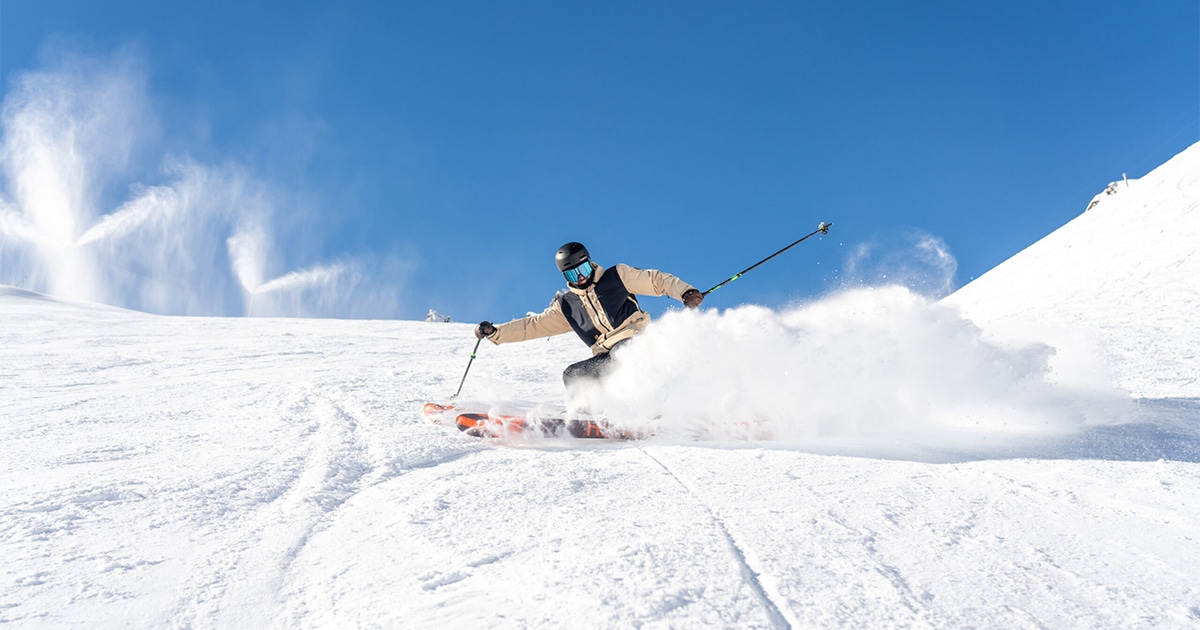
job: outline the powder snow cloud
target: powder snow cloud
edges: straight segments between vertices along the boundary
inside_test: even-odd
[[[939,298],[947,296],[955,289],[954,282],[958,264],[949,247],[941,238],[919,229],[907,229],[876,237],[855,246],[844,264],[845,275],[844,280],[847,286],[901,285],[928,297]]]
[[[844,291],[796,308],[777,311],[751,305],[725,311],[671,311],[617,353],[616,369],[601,387],[584,393],[585,405],[615,418],[632,418],[631,428],[652,427],[658,435],[761,438],[818,448],[831,444],[853,444],[867,452],[894,451],[903,441],[925,447],[1000,443],[1001,439],[1071,433],[1090,424],[1106,424],[1128,410],[1128,399],[1109,382],[1094,376],[1054,374],[1051,358],[1063,350],[1039,343],[1005,346],[988,341],[984,332],[952,308],[895,285]],[[1059,361],[1062,370],[1087,362]]]

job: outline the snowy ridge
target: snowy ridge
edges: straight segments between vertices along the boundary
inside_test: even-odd
[[[1196,323],[1200,305],[1200,142],[1138,180],[1116,184],[1116,194],[1104,196],[1097,205],[948,297],[944,302],[960,307],[968,317],[997,335],[1026,340],[1048,340],[1057,347],[1093,344],[1112,360],[1110,367],[1120,383],[1135,395],[1155,397],[1200,397],[1200,327]]]
[[[840,425],[832,402],[809,421],[800,413],[766,414],[779,437],[751,442],[710,413],[707,439],[686,438],[670,426],[648,441],[600,444],[565,439],[496,444],[426,423],[419,407],[454,391],[473,343],[470,325],[417,322],[175,318],[60,301],[8,288],[0,293],[0,439],[6,456],[0,460],[0,620],[21,627],[630,627],[1186,627],[1200,622],[1200,441],[1194,400],[1144,400],[1116,425],[1039,407],[1103,401],[1041,384],[1040,352],[1007,351],[985,344],[951,310],[890,289],[840,295],[786,314],[756,310],[672,314],[646,333],[643,347],[704,348],[693,336],[741,338],[743,351],[797,370],[819,357],[805,340],[825,339],[825,354],[846,359],[812,365],[822,390],[856,397],[875,388],[888,406],[852,405]],[[577,341],[565,338],[481,349],[464,397],[561,401],[560,367],[587,354]],[[906,402],[908,393],[937,385],[927,373],[947,350],[964,354],[949,364],[961,377],[924,406]],[[1008,396],[987,430],[958,431],[946,411],[957,404],[986,411],[988,399]],[[722,363],[687,354],[679,388],[705,387]],[[1016,378],[998,381],[958,368],[990,365],[1017,369]],[[694,390],[663,408],[692,418]],[[921,408],[950,420],[916,423]],[[1042,432],[1027,414],[1060,424]],[[944,345],[931,343],[949,329],[958,335]],[[729,359],[722,341],[711,356]]]

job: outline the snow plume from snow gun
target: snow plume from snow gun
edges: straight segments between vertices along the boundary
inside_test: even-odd
[[[233,272],[248,295],[247,315],[258,316],[284,315],[309,316],[335,309],[337,305],[335,301],[341,293],[338,288],[354,287],[361,279],[362,275],[352,264],[342,263],[325,264],[287,273],[274,279],[266,280],[266,271],[270,256],[271,242],[266,230],[260,223],[251,222],[239,227],[227,241]]]
[[[398,260],[362,258],[314,265],[299,271],[288,271],[284,261],[304,258],[294,251],[278,252],[272,222],[277,208],[289,206],[284,195],[234,162],[213,166],[158,150],[163,143],[139,54],[123,51],[104,61],[63,55],[46,68],[21,75],[3,103],[0,166],[4,188],[0,196],[0,282],[69,298],[106,303],[165,315],[394,316],[400,303],[392,286],[407,273]]]
[[[638,419],[630,428],[652,428],[657,436],[717,439],[764,439],[812,448],[850,448],[850,452],[882,454],[905,448],[990,447],[1008,438],[1065,434],[1091,423],[1107,423],[1110,414],[1129,403],[1102,382],[1089,389],[1058,387],[1048,363],[1055,349],[1042,345],[1006,349],[986,342],[981,331],[952,308],[932,302],[900,286],[849,290],[805,306],[781,312],[750,306],[724,311],[670,312],[617,352],[618,368],[598,391],[588,392],[593,408],[604,409],[609,417]]]

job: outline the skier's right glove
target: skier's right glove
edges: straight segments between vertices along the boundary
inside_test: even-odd
[[[496,332],[495,326],[490,321],[484,321],[479,324],[475,330],[475,336],[480,339],[490,336]]]

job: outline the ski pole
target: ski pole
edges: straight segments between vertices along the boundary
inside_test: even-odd
[[[471,365],[476,357],[476,354],[482,340],[482,338],[479,338],[472,352],[468,364],[461,381],[458,390],[451,398],[457,398],[460,394]]]
[[[808,234],[758,262],[706,291],[701,295],[706,296],[710,293],[735,280],[752,270],[805,240],[819,233],[826,234],[833,223],[820,222],[818,229]]]

